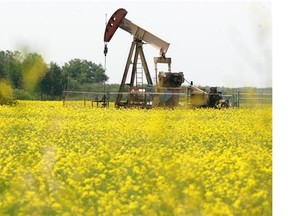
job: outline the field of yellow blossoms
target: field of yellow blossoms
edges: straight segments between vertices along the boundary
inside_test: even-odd
[[[63,106],[61,102],[20,101],[16,107],[0,106],[0,215],[128,215],[240,215],[238,216],[272,215],[272,107],[228,109],[224,110],[208,109],[163,109],[141,110],[137,109],[95,108],[80,106]]]

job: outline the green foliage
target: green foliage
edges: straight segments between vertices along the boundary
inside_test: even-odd
[[[62,68],[55,63],[51,62],[48,68],[47,72],[41,81],[40,86],[40,88],[41,92],[54,98],[61,95],[62,93],[63,86],[63,82],[64,78],[61,69]]]
[[[63,69],[63,74],[66,78],[65,82],[67,89],[71,90],[71,89],[75,90],[80,87],[78,85],[82,85],[86,83],[100,83],[104,82],[108,80],[108,77],[105,73],[105,71],[101,64],[99,65],[96,64],[90,61],[77,59],[72,59],[74,60],[71,60],[63,66],[62,71]]]
[[[14,88],[20,88],[22,84],[22,71],[21,67],[23,56],[20,52],[17,51],[13,52],[7,50],[6,52],[2,51],[0,51],[0,79],[5,79],[10,80],[11,83]]]
[[[17,100],[33,100],[37,99],[35,95],[30,93],[23,89],[14,89],[13,92],[13,98],[15,98]]]
[[[108,76],[105,74],[105,70],[101,64],[98,65],[90,61],[77,59],[71,60],[62,67],[53,62],[46,64],[42,56],[36,53],[26,53],[24,54],[18,51],[11,52],[7,50],[5,51],[0,50],[0,79],[8,80],[12,89],[16,89],[15,93],[13,94],[16,99],[39,99],[37,97],[53,99],[59,98],[62,94],[62,90],[82,90],[93,89],[96,85],[104,82],[108,80]]]

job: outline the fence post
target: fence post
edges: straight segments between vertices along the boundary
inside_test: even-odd
[[[240,91],[238,89],[237,94],[237,105],[239,109],[240,106]]]
[[[260,94],[261,98],[260,96],[261,100],[261,106],[263,106],[263,100],[264,100],[263,96],[263,92],[262,90]]]
[[[63,105],[65,108],[66,100],[66,92],[64,91],[62,93]]]

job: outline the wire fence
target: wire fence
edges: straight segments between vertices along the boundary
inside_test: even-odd
[[[83,91],[63,91],[63,105],[65,106],[75,104],[82,104],[86,107],[103,106],[109,106],[109,104],[114,103],[116,99],[119,92],[112,92],[106,91],[108,92],[100,91],[91,92]],[[222,94],[223,98],[228,99],[231,107],[238,107],[238,108],[263,106],[272,105],[273,99],[272,95],[272,91],[263,90],[263,91],[259,90],[255,90],[251,91],[251,90],[242,91],[236,90],[231,92],[231,91],[223,91]],[[173,95],[176,94],[179,96],[179,100],[181,104],[185,104],[188,101],[189,97],[187,94],[187,89],[183,88],[177,93],[172,93]],[[145,94],[145,98],[150,98],[157,94],[157,95],[161,94],[164,98],[166,95],[171,97],[171,93],[158,93],[149,91],[151,92],[142,92],[142,94]],[[127,92],[122,92],[122,98],[125,100],[131,93]]]
[[[231,103],[233,107],[248,107],[261,106],[272,105],[273,101],[272,92],[271,93],[261,92],[243,92],[237,91],[236,93],[232,94],[232,101]]]

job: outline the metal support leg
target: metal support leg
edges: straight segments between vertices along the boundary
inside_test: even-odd
[[[125,84],[129,68],[132,56],[135,46],[135,42],[133,41],[131,45],[128,57],[125,68],[121,83],[119,90],[119,94],[117,96],[115,105],[118,107],[120,106],[120,102],[122,97],[122,94],[124,91]]]

